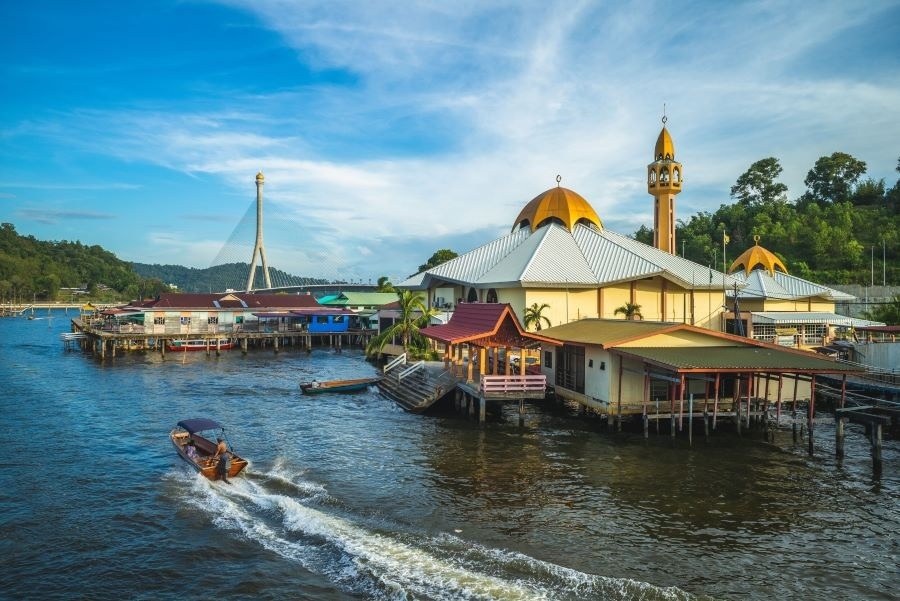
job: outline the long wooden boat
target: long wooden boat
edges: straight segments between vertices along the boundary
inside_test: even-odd
[[[319,394],[329,392],[346,392],[362,390],[378,382],[380,377],[369,377],[356,379],[327,381],[323,382],[314,381],[300,384],[301,391],[305,394]]]
[[[213,480],[221,479],[218,468],[219,459],[214,457],[217,445],[212,438],[221,438],[225,440],[224,427],[213,420],[205,418],[194,418],[180,421],[170,434],[170,438],[179,456],[208,479]],[[236,476],[248,465],[248,461],[234,453],[233,448],[228,444],[230,456],[230,467],[228,471],[228,478]]]
[[[170,341],[166,346],[167,350],[175,352],[198,351],[204,351],[208,348],[211,350],[228,350],[234,348],[234,342],[230,339],[225,338],[217,340],[195,339],[184,340],[178,339]]]

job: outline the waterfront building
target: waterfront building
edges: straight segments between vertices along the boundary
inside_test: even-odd
[[[559,397],[575,401],[602,414],[613,416],[645,415],[650,421],[660,412],[667,418],[705,412],[712,416],[748,417],[763,414],[767,404],[789,402],[809,402],[813,395],[812,382],[816,375],[836,375],[839,379],[861,372],[861,368],[839,363],[815,353],[782,347],[736,335],[712,331],[686,324],[623,320],[587,319],[542,330],[541,334],[559,341],[562,345],[542,348],[541,370]],[[741,412],[739,402],[747,403]]]
[[[883,325],[879,323],[835,313],[836,303],[849,301],[855,298],[851,295],[789,274],[786,266],[774,253],[759,245],[760,236],[754,236],[755,244],[735,259],[727,272],[740,281],[741,285],[727,293],[729,309],[725,314],[726,331],[777,344],[806,348],[827,347],[837,336],[852,337],[851,330],[860,327]]]
[[[674,160],[674,142],[664,125],[654,151],[654,160],[648,167],[648,190],[655,198],[655,247],[606,229],[590,203],[579,194],[558,184],[530,200],[516,216],[509,234],[405,280],[399,287],[425,291],[430,305],[450,310],[464,302],[509,303],[521,321],[526,307],[548,305],[542,313],[554,326],[588,318],[617,318],[620,307],[640,305],[640,315],[646,320],[686,323],[714,330],[723,330],[724,292],[744,282],[731,276],[674,254],[674,197],[683,187],[682,165]]]

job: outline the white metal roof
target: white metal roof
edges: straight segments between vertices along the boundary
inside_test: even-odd
[[[743,271],[735,273],[734,276],[746,284],[740,291],[740,297],[748,297],[778,299],[785,299],[789,300],[816,297],[834,301],[849,300],[856,298],[849,294],[791,275],[776,271],[774,276],[762,269],[757,269],[746,275]]]
[[[825,324],[838,326],[853,327],[884,325],[883,323],[870,321],[826,312],[780,311],[770,312],[751,312],[752,323],[757,324]]]
[[[531,233],[527,228],[520,229],[404,281],[398,286],[413,289],[425,289],[436,279],[477,287],[595,287],[658,275],[677,282],[685,288],[718,289],[743,286],[743,281],[691,261],[670,254],[609,230],[598,230],[578,224],[571,233],[559,224],[551,223]]]

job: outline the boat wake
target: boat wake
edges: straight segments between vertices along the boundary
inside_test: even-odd
[[[283,465],[277,465],[269,471],[232,479],[230,487],[196,476],[189,502],[209,514],[213,524],[255,542],[264,548],[327,578],[346,591],[374,599],[502,599],[506,600],[593,599],[692,599],[696,597],[676,588],[661,588],[635,580],[610,578],[583,573],[517,553],[483,547],[448,533],[435,536],[377,523],[373,519],[352,515],[343,510],[339,501],[330,497],[321,485],[303,480],[301,474],[293,474]]]

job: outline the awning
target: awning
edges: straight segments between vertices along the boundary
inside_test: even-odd
[[[196,418],[194,419],[190,419],[179,421],[177,425],[183,428],[191,434],[202,431],[207,430],[221,429],[222,427],[219,423],[211,419],[205,418]]]
[[[752,324],[776,324],[780,325],[807,324],[821,324],[845,327],[858,327],[884,325],[879,322],[875,322],[827,312],[781,311],[773,311],[769,312],[751,312]]]

